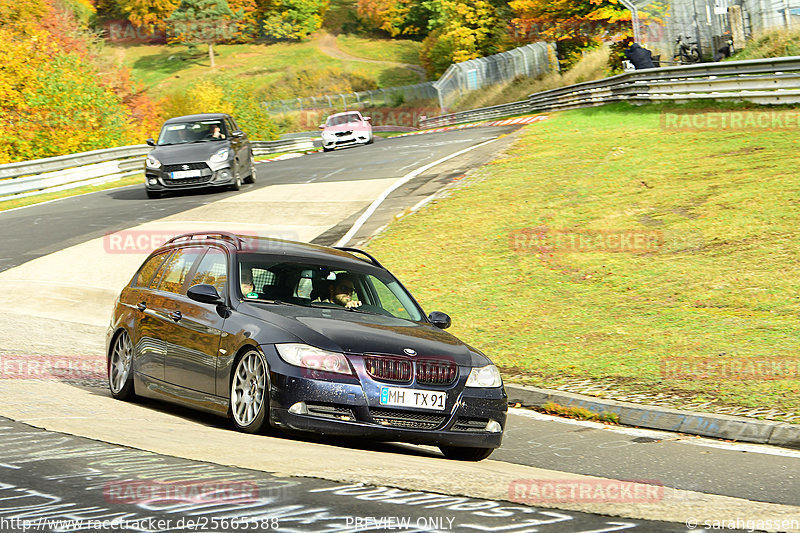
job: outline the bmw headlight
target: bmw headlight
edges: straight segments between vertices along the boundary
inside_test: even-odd
[[[215,153],[210,157],[210,161],[214,163],[218,163],[227,161],[229,154],[229,148],[222,148]]]
[[[301,344],[288,343],[286,344],[276,344],[275,347],[280,357],[289,364],[303,368],[324,372],[332,372],[353,375],[349,364],[344,354],[323,350],[309,345]]]
[[[485,388],[498,387],[502,385],[502,379],[498,370],[494,365],[487,365],[486,367],[474,368],[471,370],[466,383],[466,387],[478,387]]]
[[[146,166],[149,168],[156,168],[156,169],[161,167],[161,162],[157,159],[154,157],[150,155],[149,154],[146,158]]]

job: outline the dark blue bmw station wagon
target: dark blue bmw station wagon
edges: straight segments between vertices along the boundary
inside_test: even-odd
[[[273,428],[440,446],[445,457],[480,461],[500,446],[507,415],[507,397],[498,370],[485,355],[444,331],[450,324],[450,317],[438,311],[427,316],[402,284],[372,256],[357,249],[328,247],[220,232],[187,234],[173,238],[147,258],[117,300],[107,337],[108,375],[112,396],[125,401],[138,395],[186,405],[230,418],[236,429],[251,433]]]

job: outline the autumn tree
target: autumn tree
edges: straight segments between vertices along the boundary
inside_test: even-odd
[[[424,6],[420,0],[358,0],[357,7],[357,14],[376,28],[385,32],[393,38],[399,35],[412,36],[423,36],[427,34],[430,11]]]
[[[237,30],[236,25],[236,20],[241,18],[241,13],[234,14],[226,0],[181,0],[180,4],[167,21],[167,29],[168,39],[173,43],[183,43],[193,45],[207,42],[210,67],[215,68],[213,44],[232,40]]]
[[[231,10],[240,15],[235,20],[234,32],[230,41],[243,43],[248,42],[252,42],[259,37],[260,29],[260,23],[263,16],[260,4],[255,0],[228,0],[228,4]]]
[[[592,46],[619,34],[627,34],[630,30],[631,13],[616,0],[512,0],[508,3],[514,14],[510,29],[513,40],[519,44],[538,41],[556,42],[562,59],[566,58],[575,51]]]
[[[166,20],[170,17],[179,5],[178,0],[115,0],[117,10],[127,17],[134,26],[146,28],[150,30],[156,29],[164,29]]]
[[[263,29],[266,36],[276,39],[302,40],[321,27],[324,14],[328,7],[330,0],[276,0],[271,6],[270,10],[263,22]]]
[[[429,0],[422,3],[430,12],[429,27],[431,31],[424,40],[421,55],[422,62],[430,76],[440,76],[450,64],[464,61],[500,52],[507,48],[507,37],[505,26],[499,15],[497,6],[486,0]]]

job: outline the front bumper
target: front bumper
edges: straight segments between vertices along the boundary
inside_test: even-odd
[[[488,389],[463,387],[469,369],[460,369],[461,377],[449,388],[424,386],[418,388],[444,390],[448,393],[444,411],[392,407],[380,405],[380,387],[396,384],[375,381],[363,372],[363,368],[352,359],[358,378],[315,379],[306,375],[309,371],[283,364],[271,365],[270,410],[270,421],[273,426],[299,431],[421,444],[489,448],[500,447],[507,414],[507,395],[502,387]]]
[[[234,183],[234,176],[230,161],[217,164],[205,162],[196,162],[183,165],[163,165],[158,169],[145,167],[145,186],[147,190],[155,192],[164,192],[172,190],[182,190],[203,188],[208,187],[227,186]],[[194,176],[176,178],[174,172],[183,170],[183,166],[190,167],[184,170],[193,172]]]
[[[360,144],[368,144],[372,134],[367,131],[353,131],[351,132],[346,132],[343,134],[336,134],[332,136],[323,136],[322,141],[323,147],[327,149],[332,149],[338,147],[342,147]]]

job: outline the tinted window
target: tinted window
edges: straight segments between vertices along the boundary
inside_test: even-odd
[[[140,270],[134,282],[135,286],[147,287],[150,283],[158,269],[161,265],[168,254],[165,252],[154,256],[147,260]]]
[[[183,248],[177,250],[168,260],[165,266],[158,288],[161,290],[174,293],[185,294],[184,283],[195,261],[202,255],[204,250],[201,248]]]
[[[227,282],[227,260],[224,252],[215,248],[211,248],[203,258],[189,286],[200,284],[206,284],[214,286],[220,294],[224,294],[224,290]]]
[[[360,311],[416,321],[423,320],[421,312],[409,294],[391,276],[377,275],[355,270],[292,262],[278,262],[268,257],[260,258],[256,255],[242,256],[240,267],[240,278],[243,284],[247,281],[247,288],[241,291],[244,298],[249,300],[280,301],[298,305],[344,309],[349,301],[359,302],[355,309]]]

